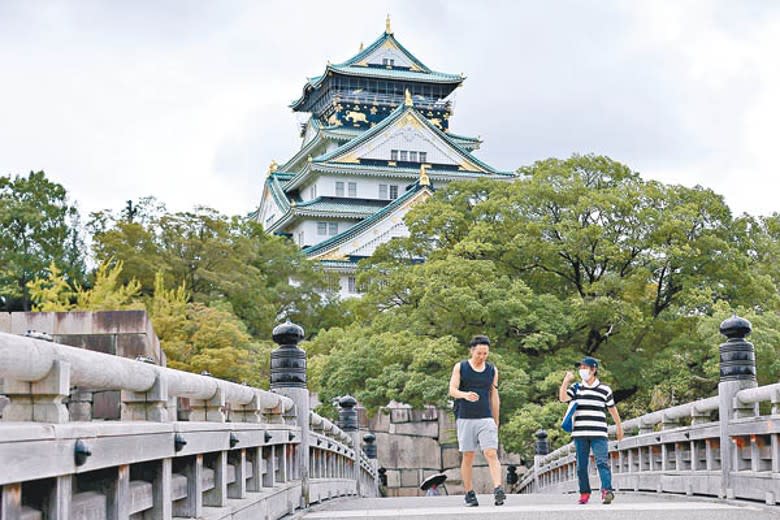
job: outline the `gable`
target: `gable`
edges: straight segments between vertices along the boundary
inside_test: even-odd
[[[427,153],[426,162],[432,164],[441,164],[455,166],[461,170],[475,172],[490,173],[475,161],[469,160],[468,155],[463,151],[458,149],[444,137],[429,126],[437,121],[426,122],[419,113],[409,110],[400,117],[373,136],[344,154],[337,155],[331,159],[335,162],[347,162],[356,163],[361,159],[387,161],[391,159],[392,150],[421,152]]]
[[[310,259],[325,260],[323,259],[341,260],[354,256],[371,256],[378,246],[394,238],[408,236],[408,231],[403,220],[404,216],[412,207],[429,199],[431,195],[430,189],[420,189],[415,192],[406,194],[389,207],[368,218],[323,244],[316,246],[309,251],[305,251]]]
[[[413,71],[422,71],[398,45],[393,39],[387,38],[377,48],[372,50],[360,60],[355,62],[354,65],[359,66],[387,66],[386,59],[392,60],[392,66],[408,68]]]

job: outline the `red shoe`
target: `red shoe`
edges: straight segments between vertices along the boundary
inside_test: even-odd
[[[590,493],[581,493],[578,502],[578,504],[583,505],[587,504],[589,500],[590,496]]]

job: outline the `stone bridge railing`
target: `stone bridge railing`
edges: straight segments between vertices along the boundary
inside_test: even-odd
[[[621,441],[610,441],[609,448],[614,487],[619,490],[677,493],[763,501],[774,506],[780,498],[780,383],[757,387],[755,376],[755,358],[753,345],[744,339],[751,329],[748,321],[735,316],[721,324],[721,332],[730,339],[720,346],[720,373],[719,394],[713,397],[654,412],[624,422],[625,438]],[[522,493],[554,493],[578,491],[574,447],[571,443],[547,454],[547,433],[542,430],[537,432],[536,455],[533,468],[517,486]],[[615,434],[615,426],[609,428],[610,437]],[[595,464],[591,463],[591,471],[595,476]]]
[[[274,330],[274,338],[281,346],[272,355],[272,392],[120,357],[0,332],[0,393],[9,399],[0,422],[0,520],[31,519],[126,519],[187,517],[276,519],[319,500],[348,495],[377,496],[378,480],[373,437],[366,435],[366,454],[359,444],[354,398],[342,398],[343,429],[310,411],[305,374],[305,354],[296,345],[304,336],[300,327],[287,323]],[[121,421],[74,420],[88,416],[90,391],[121,390]],[[190,402],[188,407],[181,407],[182,397]]]

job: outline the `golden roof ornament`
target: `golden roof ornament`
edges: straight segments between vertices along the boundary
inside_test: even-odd
[[[311,163],[313,160],[311,154],[309,154],[307,158],[307,162]]]
[[[405,100],[404,102],[405,106],[413,106],[413,100],[409,90],[407,88],[405,91]]]
[[[360,43],[359,52],[362,52],[364,50],[364,46],[363,42]]]
[[[275,160],[272,160],[268,167],[267,172],[269,175],[277,171],[278,167],[278,165]]]
[[[386,26],[385,33],[389,35],[393,34],[391,27],[390,15],[388,14],[387,13],[386,22]]]
[[[420,173],[419,182],[420,186],[430,186],[430,179],[425,169],[429,166],[425,163],[421,163],[420,168]]]

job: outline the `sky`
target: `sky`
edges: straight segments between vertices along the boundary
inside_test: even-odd
[[[381,36],[388,12],[398,40],[431,69],[468,76],[456,93],[452,132],[480,136],[485,142],[476,157],[506,171],[550,157],[566,158],[574,153],[606,155],[631,167],[645,178],[689,186],[702,185],[722,194],[734,213],[769,214],[780,211],[780,130],[780,2],[769,0],[721,1],[671,0],[431,1],[137,1],[129,2],[0,0],[0,175],[16,175],[39,169],[64,186],[83,214],[100,209],[121,209],[127,200],[153,195],[175,212],[205,205],[229,214],[247,214],[259,205],[263,178],[272,159],[282,164],[300,145],[298,126],[305,119],[287,106],[300,95],[306,78],[321,74],[328,60],[337,64]]]

